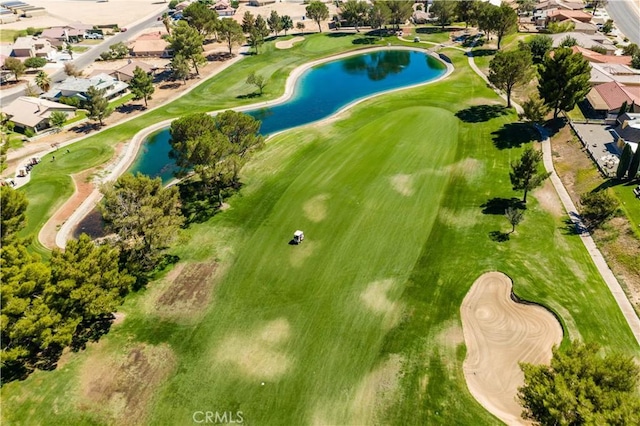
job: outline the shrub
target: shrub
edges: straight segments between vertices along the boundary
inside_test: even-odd
[[[29,138],[33,138],[31,137],[35,136],[35,132],[30,128],[25,128],[24,133],[25,136]]]
[[[30,57],[24,61],[25,67],[35,69],[44,67],[47,63],[47,59],[40,57]]]
[[[589,50],[593,51],[597,53],[604,54],[606,55],[607,51],[604,47],[595,45],[589,48],[591,49]]]
[[[588,227],[593,228],[600,227],[603,223],[614,215],[617,211],[619,206],[619,202],[615,196],[608,190],[601,190],[603,191],[591,192],[582,194],[580,198],[580,202],[582,205],[582,215]]]
[[[637,44],[633,43],[630,43],[630,44],[624,47],[623,50],[623,54],[627,56],[633,56],[639,53],[640,53],[640,49]]]
[[[176,7],[180,2],[179,0],[171,0],[168,5],[168,8],[172,10],[174,10]]]
[[[79,101],[81,100],[75,97],[63,97],[65,96],[58,98],[58,102],[66,105],[73,106],[77,108],[80,107],[81,102]]]

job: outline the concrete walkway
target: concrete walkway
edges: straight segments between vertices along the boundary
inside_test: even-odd
[[[547,131],[542,127],[537,127],[543,139],[542,143],[543,161],[546,171],[551,173],[550,179],[564,208],[579,234],[584,245],[603,279],[611,292],[637,341],[640,346],[640,320],[629,300],[593,240],[566,189],[554,169],[550,140]],[[489,84],[487,77],[476,65],[470,48],[467,53],[470,66],[481,78]],[[518,113],[522,113],[522,107],[516,103],[511,103]],[[496,91],[502,98],[506,100],[506,95]]]

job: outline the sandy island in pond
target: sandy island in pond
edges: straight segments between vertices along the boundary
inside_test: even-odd
[[[549,362],[552,355],[551,348],[561,342],[563,335],[561,325],[551,312],[539,305],[517,303],[512,298],[512,283],[509,277],[499,272],[490,272],[483,275],[476,280],[461,304],[461,317],[467,353],[463,366],[465,378],[470,392],[486,409],[509,425],[516,424],[529,424],[521,418],[522,408],[516,400],[517,388],[524,384],[524,376],[517,363],[522,362],[538,364]]]

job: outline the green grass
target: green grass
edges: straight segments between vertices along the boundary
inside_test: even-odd
[[[78,53],[82,53],[87,51],[91,48],[86,46],[82,46],[74,45],[76,46],[72,46],[71,49],[72,51]]]
[[[217,262],[221,274],[209,283],[213,288],[212,301],[200,317],[187,306],[169,318],[156,298],[168,288],[165,281],[150,283],[149,289],[129,298],[123,309],[126,321],[113,329],[100,345],[70,357],[64,367],[52,372],[36,372],[27,381],[10,383],[2,387],[3,422],[26,424],[76,424],[119,423],[125,419],[110,417],[111,410],[122,416],[122,393],[114,393],[110,404],[100,404],[82,396],[90,369],[108,368],[93,357],[124,354],[136,344],[168,345],[177,359],[166,382],[155,384],[153,395],[147,394],[147,424],[186,424],[195,410],[242,411],[250,424],[371,424],[374,419],[385,424],[436,424],[481,425],[498,423],[469,394],[461,370],[466,348],[461,341],[449,340],[448,331],[460,332],[459,305],[474,280],[485,271],[501,270],[513,278],[518,296],[545,304],[562,318],[566,337],[600,342],[607,349],[637,355],[639,348],[577,235],[567,231],[563,217],[553,216],[531,196],[523,223],[505,244],[490,240],[489,232],[510,228],[502,214],[483,214],[481,206],[493,197],[513,197],[508,177],[509,163],[520,155],[523,147],[498,149],[491,134],[517,118],[512,114],[473,124],[459,120],[454,114],[481,99],[498,99],[468,67],[462,52],[447,50],[458,69],[444,82],[377,97],[359,104],[338,120],[286,132],[270,140],[267,147],[245,168],[242,191],[228,200],[231,208],[187,230],[182,243],[171,252],[185,262]],[[381,308],[376,314],[363,302],[362,295],[386,279],[389,287],[372,295]],[[46,160],[39,176],[61,176],[78,159],[71,159],[60,170]],[[308,237],[301,246],[286,244],[295,228],[303,229]],[[124,376],[124,392],[135,383],[152,383],[153,376],[136,377]],[[250,59],[231,71],[240,82],[251,67]],[[201,88],[220,103],[231,102],[209,85]],[[372,385],[383,386],[388,396],[367,397]],[[258,355],[243,368],[235,364],[250,352]],[[252,374],[247,367],[262,362],[263,374]],[[197,91],[189,96],[196,109],[203,94]],[[110,135],[115,140],[125,135],[124,129]],[[225,74],[219,79],[233,86],[232,78]],[[269,325],[281,324],[275,336]],[[117,369],[107,370],[105,377],[118,374]],[[314,49],[328,49],[315,41]],[[180,100],[171,107],[179,111]]]

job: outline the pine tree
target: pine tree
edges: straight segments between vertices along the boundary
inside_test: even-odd
[[[632,160],[633,154],[630,144],[626,144],[620,157],[620,159],[616,173],[617,179],[623,179],[629,170],[630,164]]]
[[[148,105],[148,99],[151,99],[151,95],[154,93],[155,89],[153,85],[153,77],[148,74],[140,67],[136,67],[134,71],[134,76],[129,82],[129,87],[131,91],[134,95],[134,100],[144,99],[145,107]]]
[[[97,120],[101,126],[104,125],[103,120],[111,115],[113,111],[104,95],[107,89],[98,89],[94,86],[91,86],[87,91],[87,102],[86,100],[87,117],[93,120]]]
[[[586,59],[579,53],[574,54],[571,49],[565,48],[555,49],[552,55],[547,55],[541,67],[538,88],[540,96],[554,112],[554,119],[558,117],[559,111],[571,111],[577,103],[583,99],[592,88],[589,82],[591,74],[591,67]]]

